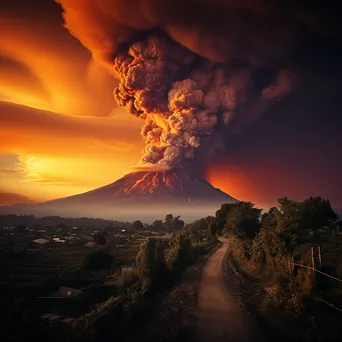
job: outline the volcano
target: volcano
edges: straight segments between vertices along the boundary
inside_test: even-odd
[[[137,219],[152,220],[170,212],[177,214],[181,214],[183,218],[190,217],[198,218],[198,214],[202,216],[206,213],[211,214],[223,203],[233,203],[237,200],[213,186],[205,180],[182,169],[175,169],[162,171],[140,171],[130,173],[113,183],[81,194],[36,204],[20,204],[0,208],[0,213],[23,214],[33,214],[37,216],[57,215],[67,217],[91,216],[96,217],[113,218],[128,221]]]

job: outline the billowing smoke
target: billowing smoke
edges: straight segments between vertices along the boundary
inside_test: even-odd
[[[256,120],[269,106],[271,102],[279,101],[292,92],[299,76],[285,61],[296,51],[304,37],[312,36],[321,28],[316,11],[311,8],[309,13],[294,2],[290,5],[285,1],[275,5],[267,0],[249,1],[216,0],[212,1],[186,0],[179,1],[141,0],[128,1],[112,0],[59,0],[65,11],[66,27],[91,51],[94,57],[114,69],[120,83],[114,91],[116,102],[130,113],[146,121],[141,133],[146,144],[140,161],[141,165],[169,168],[182,165],[185,160],[194,159],[195,151],[204,147],[213,149],[226,126],[236,130]],[[335,34],[334,28],[331,24],[322,34]],[[261,69],[267,70],[268,77],[258,78]],[[336,19],[331,12],[327,12],[331,23]]]

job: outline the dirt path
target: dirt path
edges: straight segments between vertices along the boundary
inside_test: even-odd
[[[222,240],[223,244],[208,260],[204,269],[200,287],[198,302],[197,323],[197,341],[228,342],[236,342],[234,341],[244,342],[259,341],[257,329],[248,315],[239,305],[237,300],[228,290],[227,286],[224,282],[223,271],[224,256],[229,246],[227,240]]]

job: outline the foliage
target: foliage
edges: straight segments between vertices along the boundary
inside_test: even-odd
[[[152,223],[152,227],[154,231],[160,231],[164,230],[164,225],[162,220],[156,220]]]
[[[101,251],[95,251],[85,257],[83,264],[84,269],[88,271],[98,271],[111,268],[113,259],[113,257],[109,254],[105,252],[100,250]]]
[[[315,234],[320,227],[329,226],[337,219],[336,213],[332,210],[331,205],[329,200],[322,199],[321,197],[311,197],[301,202],[297,202],[286,197],[278,199],[279,207],[277,215],[277,231],[282,232],[298,233],[306,230],[312,230]]]
[[[138,276],[134,269],[133,271],[121,273],[116,279],[115,283],[114,283],[121,292],[124,290],[128,289],[131,286],[138,280]]]
[[[143,223],[139,220],[138,220],[134,222],[133,223],[133,227],[136,231],[140,231],[144,229],[144,227]]]
[[[226,235],[228,234],[224,235],[229,238],[230,244],[231,247],[234,252],[234,256],[238,258],[239,260],[244,261],[249,261],[251,256],[251,241],[244,238],[237,237],[236,235]]]
[[[203,230],[207,230],[209,226],[212,222],[215,222],[215,218],[211,216],[207,216],[206,218],[202,218],[191,223],[186,225],[185,228],[188,232],[192,234],[196,234],[199,231]]]
[[[165,218],[165,225],[167,226],[171,226],[174,218],[172,214],[167,214]]]
[[[279,233],[275,231],[267,231],[267,228],[263,227],[257,237],[253,240],[252,245],[252,260],[257,263],[267,263],[272,267],[274,271],[279,270],[284,270],[283,268],[284,260],[288,260],[288,252],[287,248],[286,243]]]
[[[136,258],[137,273],[139,277],[144,283],[148,289],[154,287],[163,275],[165,271],[165,263],[163,251],[159,242],[153,238],[147,238],[140,246],[140,248]]]
[[[172,237],[169,242],[169,246],[170,248],[169,252],[167,256],[167,261],[169,265],[173,268],[178,268],[183,267],[188,264],[191,259],[191,248],[192,246],[189,234],[186,232],[179,232]]]
[[[276,213],[277,221],[277,229],[276,227],[277,232],[283,232],[292,233],[297,232],[300,226],[300,206],[299,202],[294,201],[287,198],[285,197],[278,199],[278,208],[279,209]]]
[[[297,287],[298,293],[299,291],[302,296],[307,297],[314,293],[315,287],[315,275],[314,271],[309,269],[309,270],[302,268],[298,270],[295,280]]]
[[[326,226],[330,226],[333,222],[337,220],[337,214],[332,210],[330,201],[323,199],[320,197],[310,197],[301,203],[302,218],[302,222],[305,229],[311,229],[315,234],[319,228]]]
[[[278,208],[274,207],[271,207],[268,212],[263,214],[261,217],[261,227],[267,231],[275,231],[277,228],[279,211]]]
[[[218,232],[223,232],[226,234],[234,234],[239,236],[243,236],[247,237],[251,239],[255,237],[256,233],[260,230],[260,221],[261,209],[255,208],[253,203],[249,202],[237,202],[239,203],[223,204],[221,207],[216,213],[215,219]]]
[[[230,233],[235,234],[239,236],[245,236],[249,238],[254,238],[256,234],[260,229],[260,225],[259,221],[261,213],[261,209],[255,208],[251,202],[239,202],[233,204],[227,214],[226,219],[225,230]]]
[[[179,230],[183,228],[184,226],[184,221],[180,220],[180,216],[175,216],[175,218],[172,214],[168,214],[165,219],[164,226],[169,230]]]
[[[213,222],[212,221],[209,225],[209,230],[212,238],[215,238],[218,230],[217,225]]]
[[[265,288],[266,295],[262,304],[262,309],[265,310],[282,307],[283,302],[284,292],[282,288],[279,284],[275,284]]]
[[[216,211],[215,217],[217,226],[219,231],[222,232],[225,227],[227,219],[227,216],[230,211],[234,206],[234,204],[230,204],[226,203],[224,204],[222,204],[220,209]]]

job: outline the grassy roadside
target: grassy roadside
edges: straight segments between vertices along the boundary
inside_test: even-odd
[[[265,302],[267,299],[267,289],[272,287],[272,285],[276,283],[277,279],[268,269],[259,269],[255,266],[241,259],[230,249],[226,253],[224,264],[226,279],[231,289],[232,287],[241,305],[246,311],[253,316],[260,331],[265,340],[282,342],[289,341],[314,341],[311,337],[312,333],[310,329],[311,327],[310,322],[300,319],[295,319],[289,315],[283,310],[265,308]]]
[[[304,270],[299,267],[288,272],[278,272],[277,263],[280,268],[288,265],[286,256],[277,255],[275,259],[270,259],[268,263],[258,263],[254,261],[253,255],[250,251],[246,257],[244,241],[233,236],[229,237],[230,253],[226,259],[226,266],[231,274],[241,302],[247,310],[253,313],[261,329],[266,332],[276,336],[278,340],[295,341],[340,341],[342,329],[340,322],[342,317],[340,309],[342,305],[341,294],[341,285],[337,282],[313,271]],[[305,253],[300,263],[306,264]],[[326,264],[331,260],[326,257]]]
[[[172,285],[165,291],[156,295],[153,302],[150,302],[148,307],[145,307],[143,312],[137,316],[137,324],[130,322],[134,328],[134,332],[131,331],[130,336],[126,336],[123,342],[166,341],[170,342],[177,341],[189,341],[194,340],[196,331],[196,318],[195,314],[200,283],[204,266],[207,260],[222,244],[219,240],[206,248],[203,254],[191,265],[186,268],[178,279],[174,279]]]
[[[222,242],[216,241],[206,249],[205,253],[192,265],[187,268],[180,283],[173,288],[161,304],[156,311],[155,319],[151,322],[151,326],[159,328],[157,334],[146,336],[150,337],[145,341],[167,341],[172,342],[191,341],[196,339],[196,317],[195,313],[197,308],[199,289],[200,284],[204,267],[209,257],[218,249],[222,246]]]

